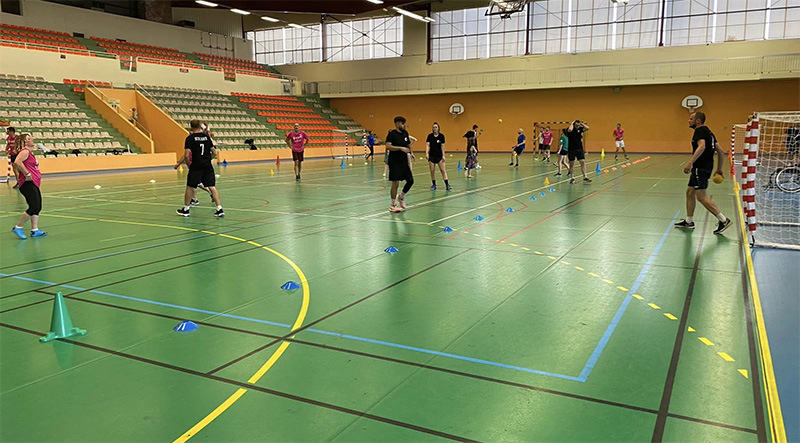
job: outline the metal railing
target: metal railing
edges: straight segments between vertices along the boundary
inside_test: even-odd
[[[106,103],[120,115],[132,124],[149,138],[152,139],[150,131],[148,130],[136,120],[132,118],[131,114],[125,111],[119,106],[117,106],[113,99],[110,98],[106,95],[98,88],[93,84],[88,81],[85,88],[90,89],[102,99]]]
[[[436,93],[477,89],[490,90],[596,86],[611,84],[616,86],[630,84],[651,84],[686,81],[719,81],[767,77],[771,78],[800,77],[800,54],[780,54],[776,55],[632,64],[617,64],[484,72],[456,75],[451,74],[343,81],[319,82],[319,92],[323,95],[351,95],[404,92],[413,93]]]
[[[143,56],[128,56],[77,48],[72,48],[53,45],[47,45],[18,41],[0,37],[0,45],[25,49],[40,50],[67,55],[71,55],[94,56],[100,58],[111,59],[115,59],[119,61],[129,61],[134,63],[141,62],[153,64],[166,65],[182,68],[204,70],[208,71],[223,72],[225,69],[221,67],[217,67],[204,64],[192,63],[154,58]],[[297,80],[297,77],[269,72],[261,73],[261,72],[244,69],[234,68],[236,74],[248,75],[285,80]]]

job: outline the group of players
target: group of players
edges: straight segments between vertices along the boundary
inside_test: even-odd
[[[724,216],[706,192],[716,156],[716,173],[722,175],[724,154],[711,130],[705,125],[706,115],[701,112],[693,112],[689,119],[689,127],[695,130],[692,139],[693,156],[684,168],[684,173],[691,174],[686,193],[686,217],[674,226],[678,228],[694,229],[694,213],[697,200],[718,219],[718,226],[714,233],[718,235],[730,226],[731,220]],[[184,205],[176,211],[178,215],[189,217],[191,206],[199,205],[196,195],[198,188],[208,192],[216,207],[214,217],[225,217],[216,185],[216,177],[212,162],[218,153],[207,124],[193,119],[190,123],[190,134],[185,138],[184,154],[174,167],[186,164],[188,168]],[[30,134],[16,135],[14,128],[8,128],[6,150],[13,164],[18,186],[29,207],[11,231],[21,239],[27,238],[22,226],[30,219],[32,238],[47,235],[37,227],[42,204],[41,179],[37,161],[33,153],[34,141]],[[412,147],[416,139],[406,131],[406,118],[397,115],[394,120],[395,128],[388,133],[385,142],[386,152],[385,161],[390,183],[390,212],[397,213],[407,208],[405,198],[414,183]],[[562,166],[567,168],[571,183],[575,182],[573,172],[575,159],[579,161],[584,183],[592,183],[587,175],[582,135],[590,128],[585,122],[574,120],[563,130],[559,142],[559,156],[557,176],[561,176]],[[431,190],[437,190],[435,168],[439,168],[447,191],[452,190],[446,170],[445,149],[446,139],[438,123],[433,122],[431,133],[427,136],[425,155],[429,168],[432,183]],[[292,148],[296,178],[299,182],[304,150],[310,138],[296,123],[293,131],[287,134],[286,142]],[[467,140],[466,177],[471,179],[473,170],[478,168],[478,139],[484,133],[476,124],[462,136]],[[544,162],[550,162],[550,145],[554,137],[549,127],[545,127],[540,137],[539,152]],[[516,143],[512,148],[512,166],[519,167],[519,157],[525,149],[525,137],[523,129],[519,129]],[[627,161],[624,141],[624,130],[619,122],[614,132],[616,150],[615,161],[621,148]],[[369,149],[368,159],[372,154],[375,140],[370,132]],[[398,193],[401,181],[406,183]]]

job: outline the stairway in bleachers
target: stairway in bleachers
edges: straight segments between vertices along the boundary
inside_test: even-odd
[[[139,153],[138,149],[84,102],[83,95],[72,91],[73,85],[52,84],[29,77],[0,75],[0,120],[9,120],[11,125],[17,129],[17,133],[32,133],[39,149],[33,152],[39,155],[50,156],[92,156],[126,152]]]

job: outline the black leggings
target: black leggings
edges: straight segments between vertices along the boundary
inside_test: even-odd
[[[25,181],[19,188],[20,193],[24,196],[28,205],[28,208],[25,212],[30,216],[38,216],[42,208],[42,198],[40,190],[32,181]]]
[[[414,179],[412,175],[410,173],[402,190],[403,194],[406,194],[410,190],[414,183]]]

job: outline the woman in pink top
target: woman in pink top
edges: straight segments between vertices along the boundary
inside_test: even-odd
[[[616,148],[615,153],[615,161],[619,160],[618,159],[618,154],[620,149],[622,149],[624,155],[626,160],[629,159],[625,149],[624,138],[624,130],[621,125],[621,123],[617,123],[616,129],[614,130],[613,134],[615,138],[615,144]]]
[[[16,226],[11,231],[21,239],[27,239],[23,226],[30,218],[31,221],[31,237],[41,237],[46,235],[46,232],[42,231],[38,228],[38,220],[42,205],[42,198],[40,190],[41,180],[41,174],[38,167],[38,162],[34,156],[32,150],[34,146],[34,138],[29,134],[22,134],[17,138],[16,143],[17,156],[15,160],[15,165],[18,173],[17,177],[17,181],[20,191],[25,198],[29,208],[22,215]]]

